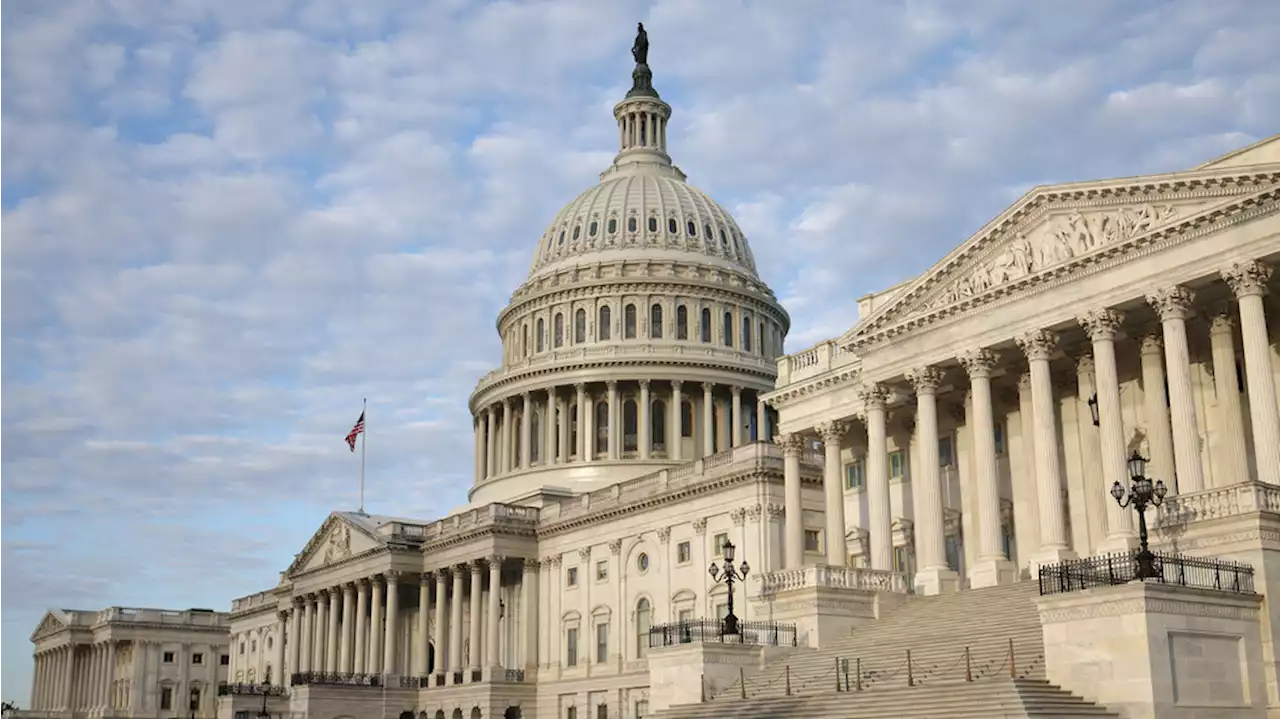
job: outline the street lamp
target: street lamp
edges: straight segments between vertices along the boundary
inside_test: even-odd
[[[728,602],[727,613],[723,620],[722,635],[739,635],[738,620],[734,613],[734,604],[733,584],[740,581],[744,581],[749,572],[750,567],[744,558],[739,568],[733,566],[735,547],[727,538],[722,546],[723,562],[723,567],[719,566],[713,561],[708,569],[713,581],[718,582],[722,581],[726,584],[728,591]]]
[[[267,709],[267,703],[271,688],[271,683],[268,681],[262,685],[262,707],[257,716],[261,719],[270,719],[271,715]]]
[[[1155,564],[1155,557],[1148,547],[1148,531],[1144,513],[1148,506],[1160,506],[1168,490],[1162,481],[1157,480],[1153,483],[1145,474],[1147,460],[1135,449],[1128,458],[1128,467],[1131,477],[1131,485],[1127,495],[1119,480],[1113,483],[1110,493],[1122,509],[1132,505],[1139,514],[1139,532],[1140,548],[1137,558],[1138,565],[1136,575],[1138,580],[1158,576]]]

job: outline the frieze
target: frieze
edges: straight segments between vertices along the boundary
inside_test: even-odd
[[[1208,602],[1171,599],[1154,597],[1128,597],[1121,599],[1110,600],[1100,599],[1096,602],[1060,607],[1042,607],[1039,612],[1043,624],[1059,623],[1138,614],[1169,614],[1244,621],[1259,621],[1258,607],[1241,606],[1237,604],[1216,604]],[[1250,596],[1261,601],[1256,595],[1241,595]]]
[[[794,384],[789,384],[765,397],[766,404],[776,409],[780,409],[790,402],[812,394],[820,394],[839,386],[858,382],[861,376],[860,368],[847,366],[827,374]]]

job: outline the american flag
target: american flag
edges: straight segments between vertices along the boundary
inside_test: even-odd
[[[351,452],[354,452],[357,438],[364,431],[365,419],[365,413],[362,411],[361,415],[345,439],[349,446]]]

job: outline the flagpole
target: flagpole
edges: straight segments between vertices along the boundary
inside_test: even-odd
[[[365,476],[365,468],[367,436],[367,398],[362,400],[362,416],[364,419],[364,427],[361,433],[361,460],[360,483],[359,512],[363,514],[364,510]]]

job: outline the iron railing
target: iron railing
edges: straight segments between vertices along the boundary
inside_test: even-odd
[[[1254,594],[1254,570],[1251,565],[1235,561],[1160,552],[1154,552],[1155,575],[1142,581],[1235,593]],[[1083,590],[1099,586],[1112,586],[1137,581],[1138,559],[1138,550],[1064,561],[1039,567],[1039,592],[1042,596]]]
[[[714,619],[699,619],[656,625],[649,630],[649,644],[651,648],[690,643],[730,643],[765,646],[796,646],[797,637],[795,624],[766,621],[738,621],[738,634],[725,634],[723,621]]]
[[[328,685],[374,687],[382,687],[382,676],[374,674],[334,673],[318,672],[303,672],[291,674],[291,686],[314,685]]]
[[[272,696],[282,696],[286,694],[286,688],[280,685],[248,683],[233,683],[223,682],[218,685],[217,696],[241,695]]]

